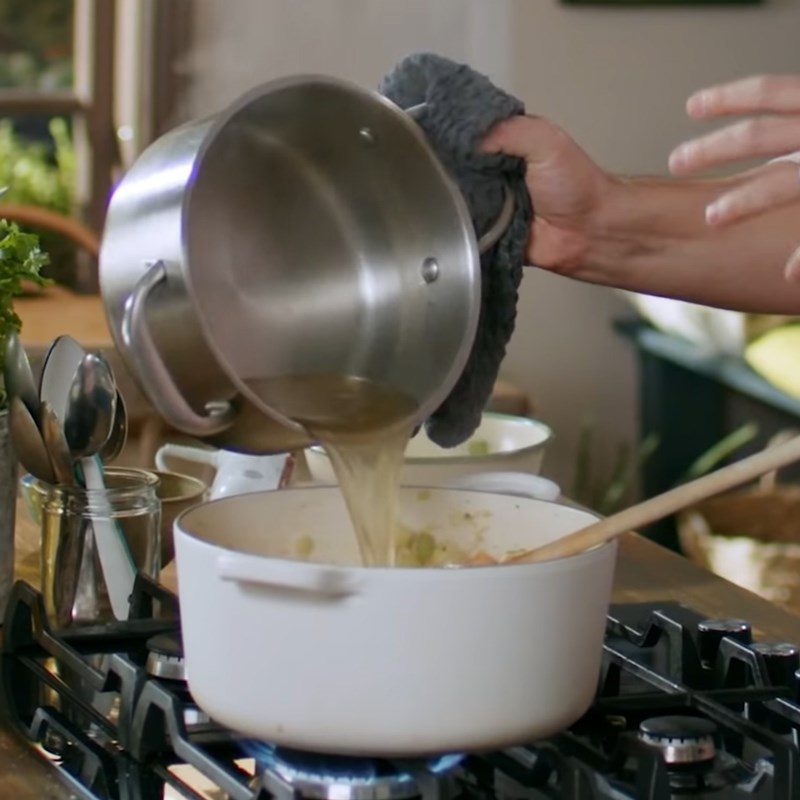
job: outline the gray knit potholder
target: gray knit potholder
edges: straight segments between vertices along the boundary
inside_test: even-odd
[[[514,326],[517,300],[532,210],[524,179],[524,162],[520,159],[502,155],[487,155],[479,151],[480,141],[495,123],[525,111],[522,103],[493,85],[489,79],[466,66],[434,54],[422,53],[405,57],[382,81],[378,91],[404,109],[423,103],[427,106],[416,119],[441,161],[458,183],[468,206],[478,239],[497,219],[503,204],[505,183],[510,184],[515,200],[515,210],[512,221],[496,245],[481,256],[482,299],[477,333],[466,367],[450,394],[426,422],[428,436],[442,447],[452,447],[466,440],[479,425],[482,412],[488,402]]]

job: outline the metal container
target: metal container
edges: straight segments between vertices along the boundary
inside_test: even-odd
[[[308,443],[308,433],[292,419],[292,408],[278,407],[258,386],[273,379],[338,376],[368,380],[410,396],[416,406],[415,421],[425,419],[442,402],[461,373],[472,345],[479,312],[480,280],[478,248],[463,198],[410,116],[378,94],[329,77],[293,77],[260,86],[214,118],[188,124],[163,136],[144,152],[119,184],[110,204],[100,258],[101,287],[115,343],[157,410],[173,426],[226,448],[252,452],[278,451]]]

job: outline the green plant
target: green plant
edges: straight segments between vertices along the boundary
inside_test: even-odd
[[[0,367],[4,367],[5,339],[10,332],[20,330],[21,322],[13,307],[13,299],[22,294],[25,281],[31,281],[41,286],[49,282],[41,276],[41,269],[48,261],[48,255],[41,250],[38,235],[22,232],[16,224],[0,219]],[[5,405],[5,392],[3,391],[1,404]]]
[[[630,504],[632,491],[642,467],[659,446],[659,437],[651,433],[634,448],[624,442],[618,446],[611,472],[607,477],[596,477],[594,466],[594,438],[592,425],[586,421],[582,424],[579,441],[575,475],[571,498],[603,515],[608,515]],[[749,422],[734,430],[695,459],[673,485],[678,485],[700,477],[712,471],[757,436],[759,429],[755,423]]]
[[[620,443],[617,447],[614,461],[609,477],[599,477],[595,475],[594,458],[594,435],[592,423],[584,420],[580,433],[575,475],[571,496],[575,501],[603,515],[609,515],[630,504],[632,492],[642,466],[649,459],[659,446],[659,437],[653,433],[633,447],[626,443]]]
[[[41,142],[31,142],[17,135],[10,120],[0,120],[0,186],[6,189],[0,202],[37,206],[69,216],[74,212],[74,201],[76,165],[74,148],[66,121],[60,118],[50,120],[49,130],[54,144],[52,148]],[[51,255],[51,265],[45,274],[69,286],[74,276],[76,251],[73,243],[61,235],[48,230],[32,229],[40,238],[43,249]]]
[[[698,478],[712,471],[724,461],[733,455],[757,436],[759,429],[756,423],[750,422],[744,424],[727,435],[721,440],[703,453],[690,465],[682,477],[677,481],[676,485]]]
[[[75,182],[75,153],[66,121],[61,118],[55,118],[50,121],[49,129],[54,143],[53,153],[43,142],[31,142],[17,135],[10,120],[0,120],[0,186],[8,187],[2,202],[35,205],[65,214],[72,214]]]

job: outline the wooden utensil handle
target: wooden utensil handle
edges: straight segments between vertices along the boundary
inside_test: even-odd
[[[620,535],[659,520],[710,497],[754,480],[767,472],[776,470],[800,459],[800,436],[796,436],[787,442],[756,454],[633,506],[555,541],[513,557],[503,562],[507,564],[528,563],[573,555],[600,544]]]

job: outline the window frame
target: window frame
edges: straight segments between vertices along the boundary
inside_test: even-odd
[[[41,114],[72,117],[80,184],[76,188],[76,209],[91,227],[99,231],[103,222],[106,202],[111,186],[111,175],[118,156],[113,124],[115,0],[74,0],[73,55],[73,86],[71,90],[49,91],[0,89],[0,117],[11,117],[26,114]]]
[[[174,58],[187,49],[192,25],[191,0],[73,0],[73,86],[71,90],[45,91],[0,88],[0,118],[34,114],[71,117],[76,155],[75,215],[99,234],[103,227],[106,209],[113,185],[123,169],[128,167],[145,146],[174,122],[173,117],[183,78],[173,72]],[[96,274],[89,277],[87,289],[97,288]]]

